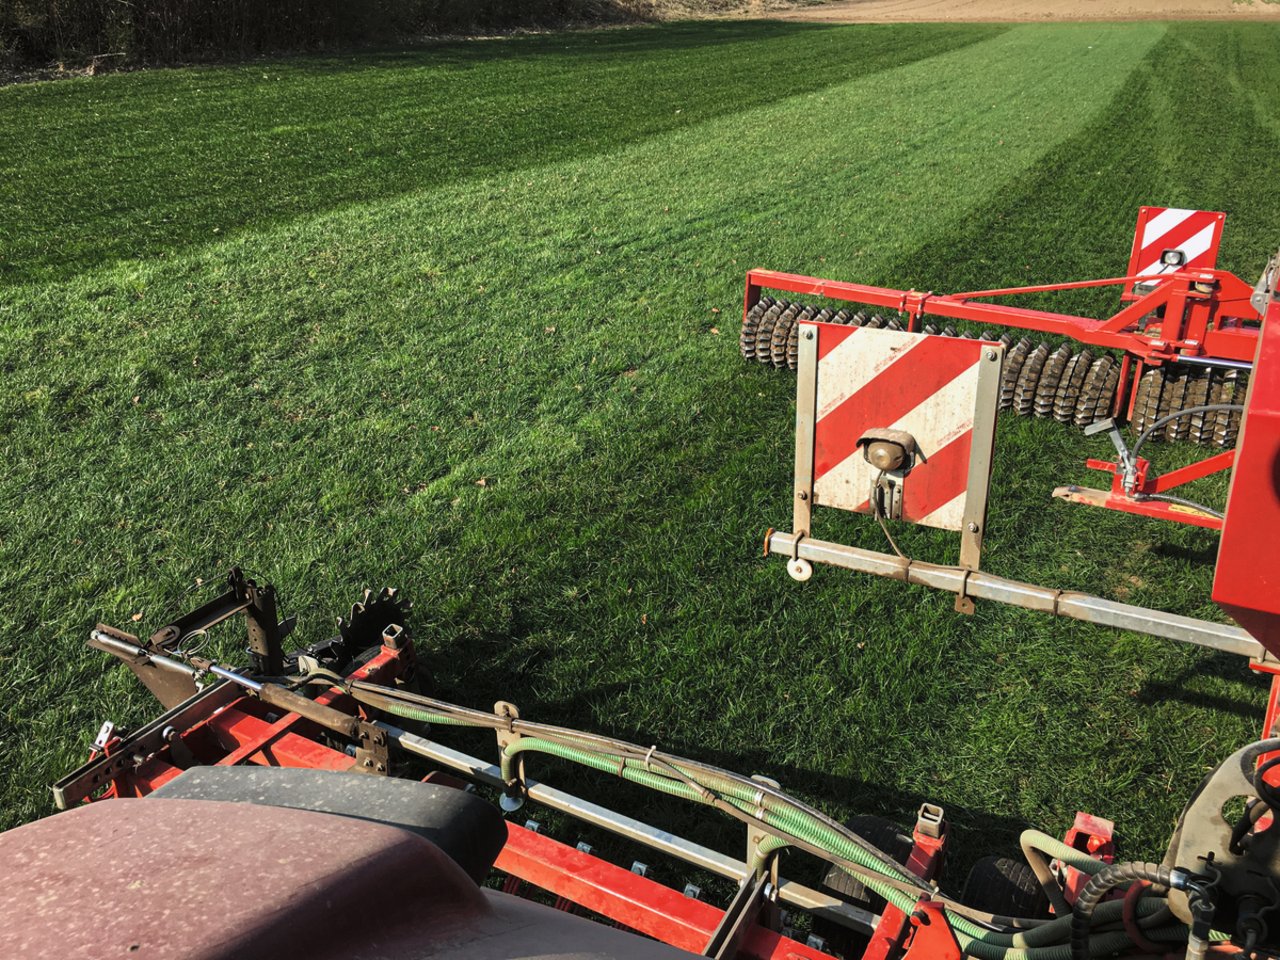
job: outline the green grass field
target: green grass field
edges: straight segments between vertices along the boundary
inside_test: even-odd
[[[1139,203],[1228,210],[1221,264],[1252,280],[1280,239],[1272,173],[1280,141],[1280,26],[1256,24],[809,27],[743,23],[684,25],[424,47],[414,51],[124,75],[0,89],[0,420],[5,466],[0,483],[0,825],[49,813],[48,783],[81,760],[102,719],[135,725],[154,710],[129,673],[83,645],[95,620],[155,630],[194,580],[236,563],[276,583],[309,643],[367,586],[395,583],[416,601],[416,637],[435,692],[468,704],[514,699],[533,718],[595,728],[773,777],[835,814],[878,813],[906,821],[926,798],[945,805],[956,829],[958,866],[993,847],[1007,852],[1028,823],[1059,834],[1079,808],[1115,817],[1133,858],[1158,858],[1177,811],[1204,771],[1257,730],[1265,689],[1236,659],[987,604],[963,619],[944,595],[824,569],[803,586],[758,553],[765,527],[789,525],[793,378],[741,362],[735,349],[743,272],[752,265],[934,291],[1113,274],[1124,267]],[[1214,535],[1050,502],[1053,485],[1099,480],[1080,464],[1108,447],[1050,421],[1002,419],[985,565],[997,573],[1208,617]],[[676,809],[564,771],[564,783],[704,837],[718,833]],[[952,559],[951,537],[906,530],[902,546],[924,559]],[[845,517],[818,531],[880,549],[876,525]],[[1196,450],[1160,447],[1161,466],[1187,462]]]

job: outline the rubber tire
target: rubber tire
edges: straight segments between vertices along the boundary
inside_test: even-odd
[[[1000,856],[987,856],[976,862],[968,874],[960,900],[966,905],[989,913],[1018,918],[1045,919],[1052,916],[1048,897],[1028,864],[1022,861]]]

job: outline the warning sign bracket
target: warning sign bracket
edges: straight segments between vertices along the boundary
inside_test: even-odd
[[[872,514],[882,523],[898,519],[960,533],[959,567],[970,572],[980,568],[1004,346],[998,343],[823,323],[803,323],[798,342],[795,467],[793,489],[793,531],[798,536],[813,536],[815,506]],[[961,590],[956,609],[972,613],[973,601]]]

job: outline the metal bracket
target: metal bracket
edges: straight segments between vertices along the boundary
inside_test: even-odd
[[[883,472],[873,482],[869,497],[873,504],[873,509],[887,520],[902,520],[905,474]]]
[[[1085,436],[1093,436],[1104,432],[1108,434],[1117,452],[1118,461],[1122,472],[1122,485],[1127,495],[1132,496],[1137,484],[1138,468],[1114,418],[1107,418],[1090,425],[1084,429]]]
[[[502,809],[509,813],[519,809],[523,804],[527,791],[524,758],[523,754],[518,754],[511,769],[511,777],[504,783],[504,794],[500,802]],[[519,709],[512,703],[505,701],[498,701],[494,706],[494,713],[508,721],[508,726],[496,728],[495,732],[500,758],[504,755],[507,747],[519,740],[522,735],[514,729],[514,722],[519,719]]]
[[[356,762],[351,772],[362,774],[385,776],[390,774],[390,756],[387,733],[373,722],[361,721],[358,728],[358,742],[355,753]]]
[[[755,924],[775,888],[764,876],[745,878],[701,955],[718,960],[729,960],[737,955],[744,938]]]
[[[169,742],[165,732],[171,729],[186,730],[201,718],[210,715],[245,694],[243,689],[232,683],[221,681],[209,687],[130,734],[118,739],[108,752],[102,753],[55,783],[52,788],[55,805],[62,811],[90,797],[109,782],[133,769],[135,757],[148,757],[161,749]]]

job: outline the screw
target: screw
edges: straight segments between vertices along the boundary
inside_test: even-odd
[[[967,526],[968,531],[972,533],[976,533],[979,529],[979,525],[975,522],[970,522]]]
[[[995,350],[988,350],[986,354],[986,358],[991,361],[997,360],[997,354]]]
[[[804,334],[805,339],[810,340],[814,339],[814,332],[811,330],[807,330]]]
[[[809,496],[806,491],[800,491],[798,494],[798,498],[802,501],[807,501]]]
[[[363,760],[363,766],[368,768],[373,766],[373,761],[367,758]]]

